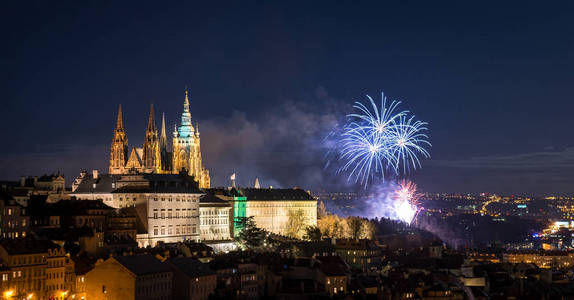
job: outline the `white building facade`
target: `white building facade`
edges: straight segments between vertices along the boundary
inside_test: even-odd
[[[199,209],[199,199],[202,194],[191,177],[185,175],[157,174],[101,175],[95,173],[90,175],[84,174],[77,186],[71,195],[79,199],[91,200],[102,199],[105,204],[115,208],[134,207],[141,225],[136,236],[139,247],[155,246],[159,243],[173,243],[191,240],[198,242],[200,238]]]

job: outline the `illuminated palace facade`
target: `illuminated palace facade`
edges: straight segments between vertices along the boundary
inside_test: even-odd
[[[201,188],[210,188],[210,177],[209,172],[203,165],[200,144],[200,135],[198,126],[192,126],[189,104],[188,90],[185,94],[184,108],[181,118],[181,124],[174,129],[172,141],[172,151],[168,152],[168,146],[165,123],[165,118],[162,114],[162,126],[160,135],[156,127],[153,106],[151,107],[143,147],[139,148],[133,147],[128,153],[128,142],[123,123],[121,106],[119,107],[116,126],[110,152],[109,173],[114,175],[119,174],[149,173],[162,174],[178,174],[183,171],[195,178]]]

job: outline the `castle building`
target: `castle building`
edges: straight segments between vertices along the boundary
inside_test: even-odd
[[[316,226],[317,222],[317,200],[306,191],[298,188],[288,189],[262,188],[230,188],[228,189],[217,188],[205,189],[206,194],[210,194],[231,204],[231,209],[229,219],[233,229],[230,235],[237,236],[242,229],[239,220],[246,217],[253,217],[257,226],[269,232],[281,235],[287,235],[296,227],[300,229],[309,226]],[[203,223],[205,226],[210,224]]]
[[[94,170],[92,174],[82,173],[76,181],[77,185],[70,195],[82,200],[96,200],[101,199],[103,203],[114,208],[134,208],[139,226],[136,236],[136,241],[140,247],[155,246],[158,242],[167,243],[176,243],[190,240],[199,242],[200,238],[199,211],[199,200],[202,193],[198,188],[197,183],[194,178],[186,174],[159,174],[151,173],[129,174],[99,174]]]
[[[143,147],[139,148],[133,147],[128,153],[128,139],[123,124],[121,105],[119,108],[116,126],[110,151],[109,174],[124,174],[145,173],[168,174],[178,174],[183,171],[194,177],[200,188],[210,188],[210,177],[209,172],[203,165],[200,144],[200,135],[198,126],[192,126],[188,90],[185,94],[184,108],[181,118],[180,126],[175,127],[172,140],[172,151],[168,151],[168,146],[165,123],[165,116],[162,114],[162,127],[159,135],[155,123],[155,116],[153,106],[151,106]]]

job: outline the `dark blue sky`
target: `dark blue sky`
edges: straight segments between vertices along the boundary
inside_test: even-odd
[[[0,179],[62,170],[70,181],[82,168],[106,169],[117,105],[122,103],[129,142],[135,147],[142,143],[150,101],[154,103],[158,112],[165,111],[170,131],[181,110],[184,87],[190,86],[193,119],[201,124],[204,158],[218,185],[226,184],[230,172],[237,172],[243,185],[251,184],[256,175],[271,184],[333,190],[338,186],[321,185],[330,177],[322,173],[316,147],[329,122],[312,121],[341,115],[353,100],[363,100],[366,93],[379,98],[380,91],[403,101],[404,107],[431,124],[432,159],[425,161],[422,170],[411,175],[424,190],[433,192],[574,193],[574,148],[572,124],[574,81],[574,6],[566,2],[549,6],[539,2],[510,1],[485,3],[406,1],[385,5],[366,2],[260,3],[250,2],[218,3],[114,3],[102,1],[40,2],[36,4],[17,2],[2,5],[1,87],[3,139],[0,151]]]

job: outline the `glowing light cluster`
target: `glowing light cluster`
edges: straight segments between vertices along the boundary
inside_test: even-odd
[[[355,102],[354,108],[359,112],[347,115],[348,120],[343,129],[340,144],[339,158],[345,161],[339,171],[349,172],[348,180],[353,180],[366,186],[373,176],[379,176],[384,180],[386,171],[398,175],[405,174],[411,169],[416,169],[422,167],[418,156],[431,157],[425,146],[432,146],[428,141],[428,136],[422,132],[427,130],[427,123],[415,120],[414,115],[410,116],[408,111],[397,111],[401,101],[393,101],[387,106],[386,97],[382,94],[380,107],[378,107],[373,99],[367,95],[371,107],[360,102]]]
[[[417,192],[417,186],[413,182],[404,180],[399,183],[395,192],[394,199],[394,207],[396,215],[401,221],[411,224],[418,214],[422,209],[422,207],[419,207],[419,201],[422,195]]]

